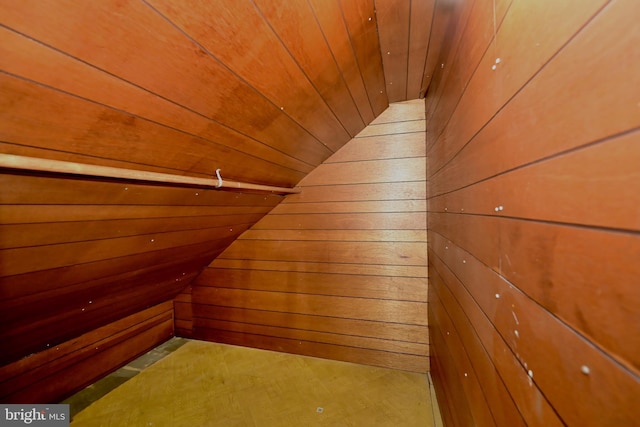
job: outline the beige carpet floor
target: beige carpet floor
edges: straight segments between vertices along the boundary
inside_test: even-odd
[[[376,427],[440,426],[441,422],[432,389],[426,375],[254,349],[196,341],[190,341],[116,388],[74,416],[71,426],[147,426],[257,426],[351,426]]]

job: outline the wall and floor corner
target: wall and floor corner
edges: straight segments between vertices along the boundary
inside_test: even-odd
[[[78,2],[70,0],[0,2],[0,158],[10,155],[210,179],[218,167],[228,179],[291,188],[348,142],[394,102],[417,98],[425,91],[434,61],[427,58],[433,2],[426,0],[379,1],[357,0],[174,2],[165,0]],[[17,170],[2,163],[0,206],[0,400],[7,402],[49,402],[60,399],[167,339],[174,333],[172,300],[233,241],[281,201],[282,195],[238,193],[122,180]],[[426,316],[414,325],[407,317],[400,340],[362,336],[357,345],[375,357],[396,353],[420,371],[427,368]],[[426,276],[424,266],[397,280],[397,288],[410,293],[410,301],[391,301],[387,307],[417,311],[424,305],[424,288],[413,294],[411,287]],[[388,247],[402,248],[425,264],[424,238],[408,233],[400,243],[383,229],[373,230]],[[410,216],[415,216],[414,197],[425,198],[423,192],[402,194]],[[380,216],[399,217],[382,206]],[[344,324],[338,325],[331,339],[339,338]],[[356,324],[370,329],[372,318]],[[409,271],[405,258],[397,264]]]
[[[430,365],[446,425],[637,425],[640,394],[640,95],[640,3],[634,0],[348,0],[315,0],[280,3],[269,0],[214,2],[130,1],[0,2],[0,149],[2,153],[199,177],[211,176],[218,166],[232,179],[304,189],[299,196],[263,195],[2,170],[0,198],[0,400],[51,403],[177,333],[185,335],[424,372]],[[391,103],[425,95],[424,109],[380,118],[361,133]]]
[[[480,425],[591,426],[638,425],[640,402],[640,95],[640,26],[640,4],[635,1],[504,1],[461,2],[454,11],[436,7],[435,16],[446,16],[454,24],[426,99],[427,117],[429,272],[429,319],[432,371],[443,416],[448,426]]]
[[[176,300],[176,333],[189,337],[420,372],[428,370],[427,293],[424,100],[393,104],[357,136],[300,182],[301,194],[291,195],[231,244]]]

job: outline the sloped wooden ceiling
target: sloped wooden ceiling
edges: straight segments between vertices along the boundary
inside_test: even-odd
[[[115,1],[0,1],[0,153],[209,178],[218,167],[226,178],[262,184],[292,187],[359,132],[393,102],[424,96],[434,62],[426,59],[439,51],[428,44],[433,10],[433,0],[323,0]],[[0,361],[3,365],[171,299],[241,233],[281,201],[282,196],[250,194],[5,170],[1,171],[0,216],[0,339],[4,343]]]

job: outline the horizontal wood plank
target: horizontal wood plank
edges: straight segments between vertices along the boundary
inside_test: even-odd
[[[316,315],[397,323],[403,323],[415,325],[427,325],[426,313],[427,304],[418,302],[394,301],[371,299],[359,299],[348,297],[339,297],[271,292],[266,291],[240,290],[221,288],[195,287],[193,291],[194,301],[215,301],[217,305],[249,309],[286,312],[291,311],[299,314]]]
[[[294,325],[298,329],[329,333],[350,336],[356,336],[412,343],[429,344],[427,326],[396,323],[380,324],[382,322],[359,319],[350,319],[309,315],[287,312],[269,311],[211,305],[198,304],[193,306],[191,316],[206,319],[228,320],[234,322],[239,322],[280,327],[290,327]],[[176,318],[191,319],[185,302],[176,303]]]
[[[84,180],[75,178],[2,173],[0,179],[3,190],[0,194],[0,204],[7,205],[15,204],[20,205],[30,204],[41,205],[104,205],[128,205],[143,206],[147,205],[162,206],[218,206],[273,207],[283,200],[283,196],[268,194],[233,193],[209,189],[197,189],[148,185],[138,183]]]
[[[336,296],[367,297],[374,295],[380,299],[385,299],[427,302],[427,291],[424,278],[407,278],[376,276],[360,276],[333,274],[301,273],[247,270],[239,271],[219,269],[206,269],[198,277],[194,284],[206,287],[260,290],[266,291]]]
[[[361,184],[384,182],[397,182],[410,181],[417,176],[421,176],[425,174],[425,162],[423,157],[416,158],[391,159],[383,160],[375,160],[363,162],[325,163],[319,166],[314,172],[303,179],[300,185],[338,185],[347,182]]]
[[[172,311],[170,303],[164,303],[122,319],[37,354],[3,366],[0,370],[0,390],[4,401],[10,402],[29,403],[48,401],[59,401],[71,394],[165,340],[172,335]]]
[[[156,233],[144,236],[123,237],[86,242],[79,242],[11,249],[5,249],[0,252],[0,263],[3,275],[9,276],[79,264],[83,264],[113,258],[123,257],[142,253],[165,250],[173,247],[208,242],[211,247],[224,248],[238,236],[226,228],[213,228],[202,230],[192,230],[162,233]],[[36,265],[32,264],[31,259],[38,259],[41,261]]]
[[[292,240],[315,241],[397,241],[420,242],[427,242],[427,237],[426,230],[307,230],[259,230],[253,229],[245,232],[241,235],[243,240],[278,240],[285,241]]]
[[[344,184],[333,186],[329,192],[322,186],[305,186],[303,192],[287,196],[282,204],[291,203],[321,202],[368,200],[389,200],[418,199],[425,198],[426,192],[426,185],[424,181],[407,181],[409,182],[389,183],[355,184]]]
[[[612,354],[621,362],[637,371],[640,366],[640,339],[635,339],[640,335],[629,332],[639,326],[634,308],[640,301],[640,296],[634,280],[640,276],[640,266],[635,261],[640,251],[640,238],[637,234],[607,232],[600,230],[531,222],[520,220],[469,215],[451,215],[432,213],[430,217],[430,229],[462,247],[526,294]],[[604,292],[603,284],[615,285],[617,292]],[[557,268],[556,265],[572,265],[571,269]],[[621,324],[626,325],[623,330],[614,326]],[[584,314],[585,307],[589,307],[589,316]],[[493,244],[495,240],[500,241],[500,248]],[[585,286],[593,291],[581,292]],[[594,256],[598,257],[598,263],[593,262]]]
[[[195,336],[200,339],[236,345],[247,345],[255,348],[299,354],[370,365],[416,372],[425,372],[427,365],[427,358],[423,356],[410,355],[397,353],[384,352],[368,349],[357,348],[305,341],[225,331],[203,329]]]
[[[341,274],[366,275],[378,275],[398,277],[427,277],[427,270],[426,266],[373,265],[358,264],[352,263],[334,263],[328,264],[297,261],[287,262],[260,260],[248,260],[216,258],[209,267],[218,268],[249,269],[302,272],[317,272]]]
[[[249,259],[283,261],[328,262],[340,262],[344,260],[361,264],[419,265],[426,264],[426,244],[411,242],[301,242],[297,241],[277,242],[238,240],[220,256],[225,259]]]
[[[631,390],[637,388],[640,384],[637,374],[624,367],[609,355],[600,350],[534,301],[472,256],[449,242],[449,249],[443,249],[447,242],[442,238],[437,251],[447,264],[453,265],[462,258],[466,259],[465,268],[458,272],[459,276],[486,313],[490,313],[494,324],[521,365],[521,370],[531,378],[548,398],[563,421],[569,424],[579,423],[588,412],[588,419],[597,420],[598,424],[631,423],[639,396],[632,394],[620,394],[618,390]],[[556,353],[557,358],[549,358],[548,354],[561,347],[564,351]],[[586,366],[590,369],[586,375],[581,366]],[[557,382],[558,377],[567,378],[567,381]],[[603,408],[612,408],[616,411],[608,411]],[[545,339],[539,338],[542,332]]]
[[[296,203],[282,204],[273,209],[270,213],[273,215],[282,214],[296,214],[303,213],[307,214],[330,213],[343,213],[347,212],[351,213],[404,212],[421,212],[426,211],[426,200],[398,200],[396,201],[379,201],[359,202],[355,201],[351,202]]]
[[[214,329],[224,331],[265,336],[295,340],[304,340],[319,343],[337,345],[347,347],[385,351],[394,353],[407,354],[422,356],[428,356],[428,346],[423,344],[374,339],[349,335],[342,335],[331,333],[314,332],[284,327],[277,327],[253,324],[197,318],[194,325],[195,334],[198,334],[201,329]]]
[[[274,230],[287,229],[314,230],[318,229],[331,230],[391,230],[422,229],[426,221],[426,214],[417,212],[406,212],[398,213],[393,212],[389,213],[373,213],[361,214],[357,213],[315,214],[291,214],[269,215],[260,220],[253,228],[257,230]]]

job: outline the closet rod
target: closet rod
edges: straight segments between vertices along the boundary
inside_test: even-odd
[[[0,153],[0,167],[21,170],[44,172],[111,178],[172,184],[188,185],[205,187],[239,189],[270,192],[283,194],[300,193],[300,189],[264,185],[247,183],[229,180],[224,180],[220,177],[210,179],[136,170],[55,160],[37,158]]]

